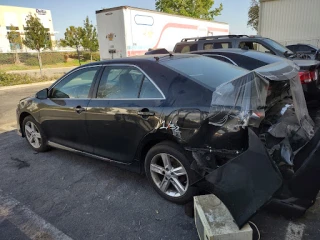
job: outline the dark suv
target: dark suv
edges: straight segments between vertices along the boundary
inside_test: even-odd
[[[254,50],[259,51],[264,53],[268,53],[282,57],[289,58],[293,58],[297,56],[290,50],[279,43],[271,39],[258,36],[236,35],[222,35],[220,36],[212,36],[189,38],[185,38],[175,45],[173,52],[176,53],[183,53],[200,50],[219,49],[235,48],[239,48],[247,50]]]

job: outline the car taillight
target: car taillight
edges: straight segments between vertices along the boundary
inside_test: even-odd
[[[318,78],[318,70],[314,70],[316,71],[303,71],[299,72],[299,74],[300,80],[302,84],[311,83],[309,82],[316,81]]]

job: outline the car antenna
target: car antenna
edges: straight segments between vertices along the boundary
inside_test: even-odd
[[[159,59],[167,56],[166,54],[165,56],[159,57],[154,56],[156,57],[154,57],[156,61],[159,61]],[[173,54],[171,53],[169,53],[169,57],[173,57]]]

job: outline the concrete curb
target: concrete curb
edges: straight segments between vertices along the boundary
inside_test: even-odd
[[[54,81],[47,81],[35,83],[25,84],[21,84],[17,85],[9,86],[0,87],[0,91],[15,89],[20,88],[31,87],[33,86],[48,85],[53,83],[57,80],[52,80]]]

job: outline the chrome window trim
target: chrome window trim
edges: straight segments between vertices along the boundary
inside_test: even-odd
[[[117,66],[122,67],[120,66],[127,67],[133,67],[137,69],[145,75],[148,79],[156,88],[161,94],[162,96],[162,98],[118,98],[120,99],[116,98],[113,99],[109,98],[94,98],[92,99],[107,100],[165,100],[166,98],[162,91],[148,75],[139,67],[135,65],[131,64],[125,64],[118,63],[120,64],[109,63],[111,64],[103,64],[104,67]],[[101,82],[101,79],[100,80]]]
[[[209,56],[207,55],[212,56],[218,56],[226,59],[230,61],[233,65],[238,66],[234,61],[227,57],[219,54],[202,54],[205,56]],[[218,60],[217,58],[216,60]]]
[[[93,98],[48,98],[51,100],[90,100]]]
[[[67,77],[73,73],[78,71],[81,70],[88,68],[96,67],[100,67],[103,65],[101,64],[97,65],[85,66],[75,69],[71,70],[71,71],[62,77],[58,80],[51,86],[50,87],[48,90],[50,91],[53,88],[63,80]],[[58,99],[62,99],[60,98],[55,98]]]
[[[92,98],[89,100],[102,100],[107,101],[111,100],[109,101],[113,100],[111,101],[118,100],[122,100],[120,101],[127,100],[133,101],[142,100],[157,100],[162,101],[166,99],[160,98]]]

